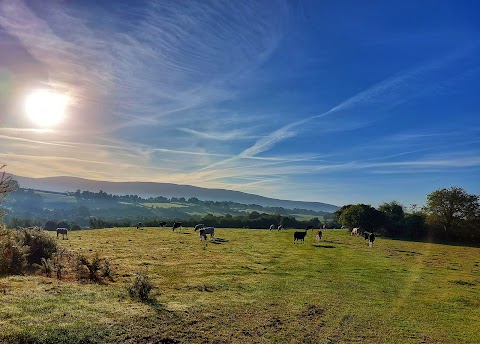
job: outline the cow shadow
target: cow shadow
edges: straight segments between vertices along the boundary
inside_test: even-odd
[[[228,242],[229,240],[221,238],[214,238],[213,240],[212,238],[210,242],[214,244],[220,244]]]
[[[336,248],[336,246],[330,245],[325,245],[317,244],[312,245],[316,248],[323,248],[327,249]]]

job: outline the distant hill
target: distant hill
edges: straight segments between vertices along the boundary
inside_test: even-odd
[[[28,188],[42,190],[61,192],[75,192],[76,190],[97,192],[101,190],[107,193],[118,195],[137,195],[144,198],[162,196],[169,198],[174,197],[178,198],[183,197],[187,198],[195,197],[201,200],[218,201],[230,201],[245,204],[255,204],[267,207],[281,207],[291,209],[297,208],[318,211],[335,212],[339,207],[331,204],[316,202],[311,202],[284,200],[270,198],[242,192],[222,189],[211,189],[179,184],[150,182],[121,182],[97,181],[74,177],[61,176],[57,177],[37,178],[32,178],[12,175],[22,188]]]

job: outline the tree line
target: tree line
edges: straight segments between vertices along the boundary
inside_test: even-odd
[[[276,227],[280,225],[286,228],[303,228],[310,226],[317,228],[336,228],[343,227],[348,229],[360,227],[387,237],[421,240],[452,241],[478,245],[480,241],[480,204],[478,195],[468,194],[462,187],[451,187],[434,191],[427,195],[426,205],[420,209],[413,208],[408,211],[396,201],[384,203],[375,208],[367,204],[353,204],[345,205],[332,214],[322,212],[325,216],[321,221],[317,216],[307,220],[298,220],[293,216],[284,214],[283,209],[265,208],[255,205],[241,205],[250,208],[277,210],[274,214],[255,211],[234,216],[230,214],[216,216],[212,214],[187,218],[174,216],[167,218],[160,218],[150,215],[141,215],[119,219],[106,219],[92,215],[89,209],[83,206],[76,208],[77,218],[84,222],[88,219],[89,228],[124,227],[135,225],[140,221],[145,226],[159,226],[161,222],[181,221],[184,226],[193,226],[201,222],[209,226],[228,228],[269,228],[272,224]],[[9,227],[22,227],[39,226],[49,229],[64,227],[71,229],[78,229],[82,227],[74,220],[54,220],[47,218],[26,216],[22,218],[15,217],[10,220]],[[188,201],[182,198],[178,199],[174,198],[168,199],[161,196],[146,200],[134,195],[120,196],[110,195],[102,191],[95,193],[77,190],[72,196],[78,197],[140,201]],[[8,194],[19,188],[16,182],[0,174],[0,202]],[[216,205],[227,209],[237,204],[233,202],[222,202],[202,201],[191,197],[188,202],[196,204],[200,203]],[[37,198],[30,189],[23,194]],[[20,198],[15,200],[20,202],[25,199]],[[4,213],[0,212],[0,219]]]
[[[437,190],[427,195],[426,205],[420,209],[413,209],[407,213],[402,205],[394,201],[381,204],[377,209],[369,205],[363,204],[346,205],[334,212],[333,216],[335,221],[347,228],[359,227],[376,232],[387,237],[454,242],[459,242],[480,245],[480,209],[479,196],[467,193],[462,187],[451,187]]]

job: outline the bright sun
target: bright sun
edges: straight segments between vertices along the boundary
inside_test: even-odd
[[[55,125],[61,122],[65,116],[65,111],[69,101],[69,96],[50,90],[42,89],[34,90],[26,99],[25,104],[25,110],[28,117],[38,126],[47,127]]]

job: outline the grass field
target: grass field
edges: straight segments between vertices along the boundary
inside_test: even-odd
[[[480,249],[476,248],[390,240],[378,238],[371,250],[362,237],[350,237],[344,230],[326,230],[320,243],[313,242],[313,233],[309,233],[304,244],[293,244],[293,231],[277,231],[237,229],[216,229],[216,240],[202,243],[191,228],[173,232],[169,229],[148,228],[144,230],[117,228],[111,229],[70,232],[68,240],[58,240],[64,248],[91,256],[96,253],[111,260],[114,273],[114,281],[104,284],[82,284],[72,280],[61,281],[40,276],[12,276],[0,278],[0,342],[25,343],[283,343],[480,343]],[[148,303],[138,302],[127,295],[125,284],[133,278],[137,271],[150,276],[158,289],[154,291],[155,300]]]

